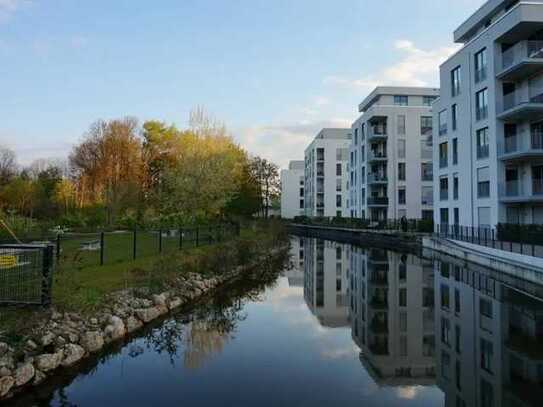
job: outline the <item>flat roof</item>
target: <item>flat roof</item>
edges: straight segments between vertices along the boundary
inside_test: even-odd
[[[396,86],[377,86],[359,105],[359,112],[363,112],[367,110],[374,102],[377,97],[386,95],[415,96],[439,96],[439,88],[425,87],[418,87]]]
[[[304,170],[305,166],[305,164],[303,160],[294,160],[289,162],[289,170]]]

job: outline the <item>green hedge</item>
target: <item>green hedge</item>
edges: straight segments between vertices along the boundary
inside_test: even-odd
[[[497,226],[497,239],[503,241],[508,241],[526,244],[543,245],[543,225],[533,224],[513,224],[499,223]]]

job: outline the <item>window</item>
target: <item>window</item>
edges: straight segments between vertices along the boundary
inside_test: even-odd
[[[447,200],[448,198],[448,176],[444,176],[440,178],[440,200]]]
[[[431,136],[426,136],[428,137],[424,137],[421,141],[421,159],[433,159],[433,141]]]
[[[299,195],[300,197],[304,197],[304,188],[300,188],[299,191]]]
[[[402,188],[398,189],[398,204],[401,205],[405,205],[406,203],[406,190],[405,188]]]
[[[480,310],[480,314],[488,318],[492,318],[493,317],[493,313],[492,302],[486,299],[482,298],[480,298],[479,305]]]
[[[443,110],[438,113],[438,118],[439,136],[443,135],[447,133],[447,110]]]
[[[336,166],[336,176],[342,176],[342,165],[341,163],[337,163]]]
[[[394,98],[394,105],[403,106],[407,106],[408,104],[408,96],[404,95],[395,95]]]
[[[405,158],[406,154],[406,149],[405,151],[406,145],[406,141],[403,139],[398,139],[398,158]]]
[[[450,345],[450,321],[446,318],[442,318],[441,321],[441,339],[442,343],[449,345]]]
[[[441,369],[441,373],[443,378],[445,379],[449,379],[449,372],[451,360],[450,362],[450,356],[447,352],[443,351],[442,350],[441,361],[442,359]]]
[[[404,356],[403,357],[407,356],[408,343],[407,342],[407,336],[401,336],[400,339],[400,356]]]
[[[483,407],[493,407],[495,406],[494,401],[494,393],[492,385],[483,379],[481,379],[481,401],[480,406]]]
[[[398,163],[398,180],[403,181],[407,180],[406,179],[406,164],[404,163]]]
[[[477,83],[482,81],[486,79],[487,75],[487,52],[486,48],[485,48],[475,54],[475,82]]]
[[[340,195],[336,195],[336,207],[340,208],[342,205],[342,196]]]
[[[485,120],[488,116],[488,91],[486,88],[476,93],[475,109],[476,111],[476,120]]]
[[[358,143],[358,128],[355,128],[354,137],[354,145],[356,146]]]
[[[455,137],[452,141],[452,164],[454,165],[458,164],[458,139],[456,138]]]
[[[448,144],[449,143],[445,142],[439,145],[439,158],[440,168],[444,168],[448,166]]]
[[[456,351],[459,355],[461,352],[461,347],[462,349],[461,342],[461,332],[460,327],[461,326],[457,325],[455,327],[455,341]]]
[[[457,127],[457,105],[455,104],[453,104],[451,108],[452,120],[452,130],[455,131],[456,131]]]
[[[493,348],[493,344],[485,339],[481,339],[480,343],[481,347],[480,351],[481,355],[481,368],[488,372],[492,373],[492,368]]]
[[[456,360],[455,367],[455,379],[457,390],[461,391],[461,365],[459,360]]]
[[[407,305],[407,289],[405,288],[400,288],[399,291],[399,306],[404,307],[408,306]]]
[[[435,96],[423,96],[423,105],[426,106],[431,106],[433,102],[436,98]]]
[[[448,208],[441,208],[440,211],[440,223],[441,227],[447,227],[449,222],[448,214],[449,214]]]
[[[402,332],[406,332],[407,330],[407,313],[405,312],[400,312],[399,315],[399,321],[400,331]]]
[[[300,200],[299,203],[299,207],[300,209],[304,209],[304,200]]]
[[[433,187],[431,186],[423,186],[421,190],[421,204],[424,205],[433,205]]]
[[[341,178],[337,178],[336,181],[336,190],[337,192],[341,192],[342,190],[342,180]]]
[[[489,149],[488,128],[486,127],[481,129],[477,130],[476,135],[477,155],[477,159],[481,159],[489,157]]]
[[[432,136],[433,122],[433,120],[431,116],[421,116],[421,135],[426,136]]]
[[[443,284],[441,286],[441,307],[447,309],[451,308],[450,307],[449,288],[447,285]]]
[[[451,71],[451,93],[452,97],[458,96],[460,94],[461,82],[461,77],[460,66],[457,67]]]
[[[397,134],[400,135],[405,135],[406,133],[406,119],[405,115],[401,115],[397,116]]]
[[[341,260],[342,258],[342,248],[340,247],[336,247],[336,260]]]
[[[432,181],[433,179],[433,164],[434,163],[430,162],[423,163],[425,162],[421,163],[421,177],[422,181]]]
[[[316,149],[317,153],[317,161],[324,161],[325,152],[324,148],[318,148]]]
[[[454,200],[458,200],[459,198],[459,179],[458,174],[454,174],[453,177],[453,198]]]
[[[490,184],[489,171],[489,167],[477,168],[477,184],[478,198],[488,198],[490,195]]]
[[[455,313],[459,314],[460,312],[460,292],[456,287],[455,292]]]

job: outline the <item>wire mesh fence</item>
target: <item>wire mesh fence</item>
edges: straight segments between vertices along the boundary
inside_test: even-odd
[[[50,303],[51,299],[52,278],[54,258],[54,247],[51,245],[0,245],[0,304],[25,304],[46,305]]]

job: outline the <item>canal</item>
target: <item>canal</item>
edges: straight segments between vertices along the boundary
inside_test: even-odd
[[[307,238],[292,237],[290,267],[278,274],[276,280],[265,284],[239,283],[190,310],[185,310],[90,362],[76,373],[68,371],[56,380],[11,401],[8,405],[103,406],[339,406],[536,406],[543,399],[543,307],[541,287],[501,276],[495,272],[460,263],[444,256],[427,259],[408,254]]]

